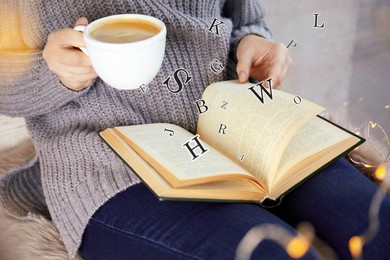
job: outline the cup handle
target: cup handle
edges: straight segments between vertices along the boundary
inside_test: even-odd
[[[78,25],[73,28],[73,29],[77,31],[84,32],[84,31],[86,27],[85,25]],[[87,49],[84,47],[79,47],[80,50],[84,52],[88,57],[89,55]]]

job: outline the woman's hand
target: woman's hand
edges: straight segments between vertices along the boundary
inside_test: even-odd
[[[92,66],[89,57],[82,52],[78,47],[85,47],[85,45],[82,34],[79,32],[70,28],[65,28],[54,32],[49,35],[46,45],[43,51],[43,57],[46,61],[50,70],[57,74],[63,85],[72,90],[79,91],[89,86],[93,79],[97,77],[97,75]],[[87,18],[79,18],[76,22],[75,26],[80,25],[87,25],[88,23]]]
[[[280,88],[286,77],[288,71],[292,62],[288,49],[283,44],[270,41],[255,35],[247,35],[241,39],[236,52],[238,62],[236,71],[239,77],[239,81],[242,83],[246,82],[251,77],[257,80],[262,81],[272,78],[272,88],[276,89]]]

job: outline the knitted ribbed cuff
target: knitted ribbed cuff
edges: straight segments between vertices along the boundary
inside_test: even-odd
[[[60,81],[57,75],[50,71],[40,52],[29,53],[25,53],[14,53],[2,54],[0,57],[0,76],[3,80],[0,83],[0,113],[11,116],[28,117],[44,114],[54,111],[71,101],[76,99],[88,91],[88,88],[79,92],[73,91],[65,87]]]
[[[272,38],[272,34],[268,28],[264,23],[259,23],[261,24],[254,24],[243,27],[233,30],[231,39],[230,43],[232,44],[230,46],[232,55],[231,56],[235,62],[237,62],[236,53],[239,43],[243,37],[247,36],[248,35],[256,35],[266,39],[270,39]]]

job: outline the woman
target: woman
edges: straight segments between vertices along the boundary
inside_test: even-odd
[[[347,244],[350,237],[363,232],[367,227],[367,209],[376,187],[362,176],[347,162],[340,160],[312,178],[286,197],[282,204],[272,212],[253,204],[226,204],[191,202],[159,202],[131,171],[98,136],[99,131],[113,126],[165,122],[176,124],[195,132],[197,113],[192,101],[198,100],[206,86],[213,82],[236,77],[243,83],[251,77],[258,80],[273,78],[273,87],[280,87],[292,62],[287,50],[283,45],[269,40],[270,33],[264,21],[264,9],[258,0],[235,1],[231,0],[165,1],[161,0],[71,1],[62,2],[50,0],[45,2],[33,1],[17,6],[17,13],[22,21],[16,44],[5,56],[1,70],[0,113],[24,117],[37,151],[37,158],[27,167],[15,170],[2,185],[4,191],[12,188],[12,176],[29,176],[25,173],[41,174],[43,189],[48,208],[71,257],[78,252],[88,259],[232,259],[239,242],[250,228],[261,223],[275,223],[294,233],[293,225],[302,221],[311,222],[322,239],[329,243],[343,259],[350,258]],[[147,14],[161,19],[167,26],[166,52],[163,64],[156,78],[149,84],[147,93],[139,90],[121,91],[110,87],[97,77],[88,57],[77,48],[84,47],[82,34],[69,27],[88,23],[84,16],[91,20],[118,13],[134,13]],[[185,68],[194,79],[180,92],[174,95],[162,89],[162,82],[178,68]],[[389,224],[384,223],[375,241],[364,248],[370,259],[381,259],[389,240]],[[264,242],[253,253],[254,258],[269,259],[288,258],[287,254],[273,243]],[[222,60],[227,73],[215,73],[208,68],[213,59]],[[389,217],[389,198],[385,200],[380,218]],[[305,257],[312,258],[318,254],[312,247]],[[3,205],[12,204],[3,198]]]

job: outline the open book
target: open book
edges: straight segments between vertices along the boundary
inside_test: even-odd
[[[209,85],[203,94],[196,135],[176,125],[161,123],[115,127],[104,130],[99,134],[107,143],[160,199],[191,200],[236,201],[262,202],[266,199],[276,200],[308,177],[338,158],[344,155],[362,143],[364,139],[318,116],[325,108],[300,98],[297,102],[297,97],[279,90],[266,89],[250,83],[241,84],[236,81],[225,81]]]

